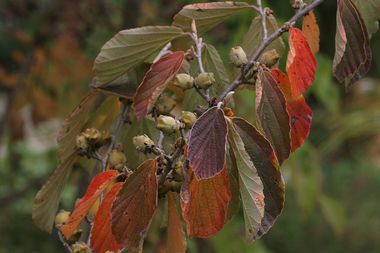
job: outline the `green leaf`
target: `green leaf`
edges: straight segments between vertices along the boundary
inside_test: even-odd
[[[203,61],[205,69],[208,72],[213,72],[215,76],[216,80],[216,84],[213,85],[210,89],[210,94],[214,96],[215,96],[221,92],[224,88],[230,84],[230,79],[227,73],[227,71],[222,59],[221,58],[218,52],[214,46],[210,44],[206,44],[203,55]]]
[[[256,16],[253,20],[248,31],[243,39],[242,47],[248,56],[251,56],[257,49],[260,45],[264,37],[262,29],[262,21],[261,16]],[[275,49],[280,56],[284,53],[285,49],[284,43],[281,37],[274,41],[267,47],[265,51],[269,51],[270,50]],[[276,18],[272,15],[269,15],[266,19],[268,33],[268,37],[278,29]]]
[[[183,30],[187,32],[191,31],[191,24],[193,19],[195,20],[198,33],[203,33],[211,29],[225,20],[243,10],[252,8],[248,3],[242,2],[228,1],[226,2],[216,2],[204,3],[192,4],[184,6],[182,10],[174,17],[172,25],[182,28]]]
[[[372,60],[372,54],[369,40],[369,36],[362,18],[352,0],[338,0],[337,19],[337,28],[335,42],[336,49],[333,64],[333,71],[334,75],[340,83],[345,83],[346,89],[350,89],[354,83],[360,79],[369,71]]]
[[[258,121],[266,137],[271,143],[280,165],[289,157],[291,147],[290,142],[290,130],[289,117],[286,108],[286,102],[283,94],[279,88],[276,81],[268,70],[259,72],[256,85],[256,108]]]
[[[169,42],[175,38],[183,35],[183,31],[179,28],[171,26],[149,26],[126,30],[121,31],[108,41],[102,48],[95,61],[94,70],[97,82],[102,85],[114,80],[128,71],[128,70],[137,65],[159,50]]]
[[[379,30],[380,12],[380,0],[353,0],[354,3],[357,7],[365,23],[367,29],[370,36],[375,33]]]
[[[243,141],[237,132],[231,120],[227,120],[228,124],[228,136],[229,144],[232,150],[236,160],[236,164],[239,172],[239,178],[240,192],[242,201],[246,232],[246,238],[250,241],[254,241],[258,232],[261,227],[261,222],[264,216],[264,195],[263,191],[264,189],[263,184],[258,174],[258,172],[251,159],[245,149]]]
[[[285,198],[285,186],[279,166],[276,160],[274,152],[270,144],[260,132],[256,130],[256,128],[243,119],[239,118],[232,118],[236,130],[240,136],[244,144],[245,150],[250,157],[260,177],[264,187],[264,195],[265,211],[261,226],[257,234],[256,239],[267,233],[283,210]]]
[[[226,164],[229,181],[231,194],[231,199],[228,206],[227,220],[231,220],[235,215],[237,215],[240,209],[241,201],[240,193],[239,178],[239,174],[237,166],[235,157],[233,151],[230,147],[230,146],[227,141],[226,150]]]

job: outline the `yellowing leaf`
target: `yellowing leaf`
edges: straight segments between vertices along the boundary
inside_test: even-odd
[[[95,61],[94,70],[97,82],[102,85],[114,80],[121,76],[129,70],[143,61],[166,45],[169,42],[175,38],[181,36],[183,33],[182,29],[170,26],[146,26],[148,27],[143,27],[121,31],[112,38],[102,47],[100,52]]]
[[[229,143],[235,157],[239,175],[239,179],[240,191],[243,209],[247,240],[254,241],[261,226],[261,222],[264,216],[264,194],[263,192],[264,188],[255,166],[245,149],[243,141],[237,132],[231,120],[228,120],[228,137]]]
[[[314,55],[319,51],[320,33],[319,24],[318,26],[317,20],[314,13],[311,10],[303,19],[302,32],[307,40],[311,50]]]

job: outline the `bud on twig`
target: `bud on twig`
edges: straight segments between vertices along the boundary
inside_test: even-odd
[[[215,82],[216,81],[214,75],[214,73],[210,72],[204,72],[206,73],[201,73],[196,77],[195,82],[195,86],[200,89],[207,89],[212,86]]]
[[[230,60],[232,64],[235,64],[233,65],[240,68],[243,65],[247,64],[248,62],[247,56],[242,47],[238,46],[231,48],[229,56],[230,56]]]
[[[133,137],[133,143],[138,151],[145,152],[146,152],[147,149],[151,149],[154,147],[155,143],[146,135],[141,135]]]
[[[62,209],[62,210],[59,211],[55,218],[55,226],[58,228],[67,222],[68,219],[70,215],[70,212]]]
[[[182,111],[182,114],[180,120],[185,124],[185,128],[190,129],[195,123],[197,119],[197,117],[194,113],[187,111]]]
[[[118,144],[110,153],[109,160],[109,164],[110,168],[114,168],[115,169],[120,170],[125,166],[127,159],[123,151],[122,145],[120,144]]]
[[[156,128],[167,134],[171,134],[179,130],[181,125],[181,123],[177,120],[172,117],[168,116],[164,116],[162,115],[158,117]]]
[[[194,78],[189,75],[185,73],[179,73],[181,74],[177,74],[174,79],[173,82],[174,85],[183,89],[189,89],[193,88],[194,84]]]
[[[280,58],[280,56],[276,50],[277,49],[274,49],[267,51],[262,54],[258,61],[262,64],[263,64],[269,68],[274,67],[272,66],[276,65]]]
[[[90,253],[92,252],[90,248],[86,243],[82,242],[77,242],[71,246],[72,252],[75,253]]]
[[[176,105],[176,101],[175,100],[171,98],[166,96],[162,96],[157,102],[155,107],[156,107],[157,112],[160,114],[168,114],[173,110]]]

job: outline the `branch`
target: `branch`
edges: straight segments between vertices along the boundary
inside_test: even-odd
[[[248,64],[242,69],[240,73],[235,79],[223,92],[219,97],[217,101],[219,102],[224,100],[224,99],[229,93],[237,88],[243,83],[243,79],[246,73],[254,63],[258,60],[261,55],[270,44],[284,33],[288,31],[290,26],[294,24],[297,20],[305,15],[323,2],[325,0],[315,0],[314,2],[300,10],[291,18],[266,39],[264,39],[258,48],[255,52],[250,58]]]
[[[268,32],[266,22],[266,14],[262,6],[262,0],[257,0],[257,4],[259,11],[259,12],[261,16],[262,26],[263,34],[264,36],[263,35],[263,40],[266,40],[268,36]]]

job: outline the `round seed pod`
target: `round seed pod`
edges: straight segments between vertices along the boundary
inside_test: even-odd
[[[171,134],[179,130],[181,125],[181,123],[177,120],[172,117],[168,116],[164,116],[162,115],[158,117],[156,128],[167,134]]]
[[[196,77],[195,82],[195,86],[200,89],[207,89],[211,87],[216,81],[215,78],[214,73],[210,72],[204,72],[206,73],[201,73]]]
[[[194,84],[194,78],[191,76],[185,73],[179,73],[181,74],[177,74],[174,79],[173,82],[174,85],[179,87],[183,89],[189,89],[193,88]]]
[[[247,64],[248,62],[247,56],[242,47],[238,46],[231,48],[229,56],[230,56],[230,60],[233,65],[240,68],[243,65]]]

